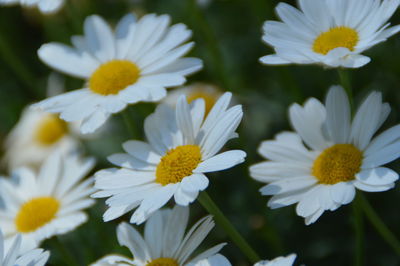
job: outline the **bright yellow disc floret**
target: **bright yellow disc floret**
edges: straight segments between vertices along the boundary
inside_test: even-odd
[[[312,174],[318,179],[320,184],[328,184],[332,185],[341,182],[346,182],[355,179],[355,175],[359,172],[362,162],[363,157],[363,153],[352,144],[338,144],[326,149],[318,156],[314,162],[312,170]]]
[[[184,177],[191,175],[193,170],[196,168],[201,161],[201,156],[200,147],[196,145],[182,145],[170,150],[162,157],[160,162],[157,167],[156,172],[156,182],[165,185],[173,183],[177,183],[181,181]]]

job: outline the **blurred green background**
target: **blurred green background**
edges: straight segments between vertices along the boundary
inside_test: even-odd
[[[334,212],[327,212],[313,225],[305,227],[303,219],[295,215],[294,206],[273,210],[266,208],[267,197],[262,197],[258,191],[262,185],[249,178],[248,166],[262,160],[256,151],[260,141],[271,138],[280,131],[290,129],[287,117],[287,107],[294,102],[303,103],[306,98],[313,97],[323,100],[329,86],[340,83],[335,69],[324,69],[318,66],[294,66],[270,67],[259,64],[258,58],[273,51],[261,42],[261,26],[266,19],[277,19],[273,9],[279,1],[263,0],[211,0],[208,5],[199,6],[195,0],[67,0],[67,4],[61,12],[52,16],[43,16],[36,11],[14,7],[0,7],[0,142],[17,121],[25,105],[45,98],[46,82],[50,69],[40,62],[36,53],[41,44],[52,41],[69,43],[69,36],[82,33],[82,24],[85,17],[92,14],[98,14],[114,24],[127,12],[133,12],[139,15],[152,12],[171,15],[173,23],[183,22],[193,30],[193,40],[197,43],[190,55],[204,59],[204,70],[189,78],[189,82],[198,81],[210,82],[234,93],[237,102],[243,104],[245,115],[239,131],[241,137],[228,143],[228,148],[243,149],[248,155],[246,162],[232,169],[211,175],[211,183],[208,192],[238,229],[265,260],[294,252],[299,255],[295,265],[352,265],[354,260],[355,239],[354,220],[352,205],[343,206]],[[372,58],[372,62],[360,69],[350,71],[356,104],[360,102],[370,90],[383,91],[384,99],[392,105],[392,112],[383,129],[399,122],[400,94],[400,38],[396,36],[365,53]],[[127,249],[119,247],[115,234],[116,225],[129,217],[106,223],[102,222],[101,216],[105,208],[102,200],[95,207],[89,210],[90,220],[77,230],[60,238],[66,249],[57,248],[54,239],[46,241],[43,246],[52,252],[49,265],[70,265],[63,252],[70,252],[80,265],[86,265],[107,254],[116,252],[128,255]],[[107,155],[121,151],[121,143],[131,137],[122,122],[122,118],[118,115],[113,117],[113,125],[97,139],[85,143],[86,153],[98,159],[97,169],[112,166],[104,159]],[[400,265],[400,259],[374,229],[367,220],[363,218],[363,265]],[[396,236],[400,239],[400,192],[398,186],[387,192],[366,195],[377,212]],[[140,133],[133,137],[141,140],[143,119],[154,110],[154,104],[139,104],[128,108]],[[229,244],[221,252],[231,260],[233,265],[249,265],[245,257],[233,244]],[[219,242],[230,242],[218,224],[199,251]],[[191,205],[191,224],[207,213],[197,202]],[[67,89],[80,88],[82,81],[67,77]],[[398,11],[391,20],[392,24],[398,24],[400,19]],[[399,170],[399,162],[391,164],[392,169]],[[1,169],[1,174],[7,174],[5,169]]]

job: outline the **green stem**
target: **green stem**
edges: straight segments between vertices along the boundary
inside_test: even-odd
[[[61,241],[60,241],[59,237],[56,236],[51,239],[51,244],[57,249],[60,254],[62,258],[67,264],[68,265],[79,265],[79,264],[72,255],[70,251],[67,249],[65,247]]]
[[[136,126],[134,124],[131,116],[129,112],[128,106],[124,111],[121,112],[121,114],[122,116],[127,129],[131,137],[137,137],[138,135],[136,130]]]
[[[198,199],[202,205],[209,213],[213,215],[216,222],[222,227],[232,240],[236,244],[252,263],[257,263],[260,259],[256,252],[252,248],[248,243],[240,234],[234,227],[230,221],[226,217],[219,208],[204,190],[200,195]]]
[[[14,53],[15,51],[9,44],[10,42],[2,36],[0,39],[0,56],[15,74],[24,86],[22,87],[29,96],[34,98],[38,97],[39,88],[37,87],[36,82],[32,75],[24,63],[19,59],[21,58]]]
[[[352,204],[353,212],[353,218],[355,234],[355,247],[354,262],[354,266],[361,266],[363,265],[364,235],[364,226],[363,222],[362,211],[360,207],[360,201],[359,196],[357,193],[354,203]]]
[[[189,10],[191,10],[192,18],[193,16],[194,25],[199,28],[199,32],[201,32],[205,41],[205,45],[210,53],[210,57],[213,61],[212,66],[214,66],[217,74],[220,78],[222,85],[227,89],[234,90],[234,84],[231,83],[224,64],[224,60],[223,55],[214,31],[208,22],[206,18],[198,4],[196,0],[188,0],[189,6]]]
[[[350,104],[353,108],[353,92],[351,84],[350,76],[349,75],[348,70],[341,68],[337,68],[340,81],[340,82],[342,86],[345,90],[347,92]]]
[[[381,236],[392,248],[396,253],[398,255],[400,255],[400,243],[398,239],[396,237],[389,229],[377,214],[365,197],[360,193],[360,205],[364,213],[373,226],[376,230]]]

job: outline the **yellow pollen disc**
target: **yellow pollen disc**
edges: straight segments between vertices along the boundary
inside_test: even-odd
[[[196,145],[183,145],[170,150],[162,157],[160,162],[157,167],[156,172],[156,182],[163,185],[180,182],[183,178],[192,174],[192,172],[198,165],[201,161],[201,156],[200,147]]]
[[[42,145],[47,146],[51,145],[55,143],[61,139],[62,137],[68,133],[68,126],[66,122],[60,119],[55,115],[49,115],[43,119],[40,123],[36,130],[35,135],[35,137],[36,141]]]
[[[59,201],[52,197],[39,197],[30,200],[22,205],[15,219],[15,224],[18,231],[22,233],[28,233],[34,231],[48,223],[54,218],[59,209],[60,205]]]
[[[312,174],[318,179],[320,184],[328,184],[332,185],[341,182],[346,182],[355,179],[355,174],[359,173],[362,162],[363,156],[361,151],[351,144],[338,144],[326,149],[318,156],[314,162],[312,170]]]
[[[195,100],[200,99],[204,99],[205,105],[205,115],[207,115],[214,105],[219,95],[220,94],[207,92],[201,91],[195,91],[191,93],[190,93],[187,98],[188,103],[190,103]]]
[[[179,266],[178,262],[174,259],[170,258],[160,258],[153,260],[145,265],[147,266]]]
[[[133,84],[137,81],[140,76],[140,70],[137,65],[127,60],[113,60],[108,62],[101,65],[92,75],[89,81],[89,86],[92,91],[98,94],[105,95],[114,95],[128,86]]]
[[[315,40],[313,46],[313,51],[324,55],[328,54],[332,50],[339,47],[347,48],[351,51],[353,51],[359,40],[359,36],[356,30],[352,29],[353,28],[342,26],[332,28],[328,31],[320,34]]]

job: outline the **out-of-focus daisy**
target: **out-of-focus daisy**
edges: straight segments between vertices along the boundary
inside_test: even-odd
[[[173,197],[177,204],[185,206],[192,202],[197,198],[199,191],[205,190],[210,182],[204,173],[213,172],[229,168],[244,161],[246,154],[238,149],[217,154],[228,140],[238,135],[234,133],[242,118],[242,107],[238,105],[228,108],[232,93],[225,93],[216,103],[204,120],[205,106],[203,99],[198,99],[189,104],[183,95],[179,98],[176,109],[163,104],[159,105],[155,112],[145,119],[144,128],[148,143],[137,141],[129,141],[123,144],[123,148],[127,153],[111,155],[108,159],[114,164],[121,167],[102,170],[96,173],[95,187],[100,190],[92,197],[111,197],[105,201],[110,208],[104,213],[104,220],[109,221],[137,208],[130,220],[133,223],[139,224],[143,222],[153,213],[164,205]]]
[[[269,161],[257,164],[250,168],[251,176],[258,181],[269,183],[260,190],[263,195],[274,195],[267,204],[272,208],[277,208],[297,203],[296,213],[304,218],[307,225],[314,222],[327,210],[335,210],[344,204],[350,203],[355,195],[355,188],[369,192],[376,192],[385,191],[394,187],[394,183],[398,178],[398,174],[390,169],[381,166],[398,158],[400,154],[400,125],[394,126],[371,139],[390,113],[390,107],[387,103],[383,103],[381,93],[373,92],[367,97],[352,120],[348,97],[342,88],[337,86],[331,88],[327,96],[325,106],[313,98],[307,101],[303,107],[297,104],[292,105],[289,110],[291,122],[296,132],[285,132],[277,135],[275,140],[262,142],[258,152]]]
[[[225,243],[217,245],[207,250],[193,258],[191,255],[207,236],[214,226],[211,216],[206,216],[200,220],[185,234],[189,216],[189,207],[175,206],[172,210],[168,209],[158,211],[146,222],[144,232],[144,239],[139,232],[127,223],[120,224],[117,229],[117,237],[120,245],[128,247],[133,256],[133,259],[124,257],[119,255],[110,255],[103,258],[91,266],[114,266],[119,265],[154,266],[162,265],[165,266],[179,266],[181,265],[200,266],[206,265],[221,266],[215,262],[224,262],[224,258],[222,255],[214,256],[221,250]],[[210,264],[197,264],[200,262]]]
[[[18,234],[22,234],[22,250],[24,251],[39,246],[41,241],[52,236],[66,233],[74,229],[87,220],[87,216],[82,210],[94,204],[94,200],[88,197],[94,191],[92,178],[82,181],[94,165],[94,160],[90,159],[82,160],[78,155],[74,154],[65,155],[61,156],[60,152],[55,152],[47,159],[41,168],[37,176],[32,171],[27,168],[22,168],[14,172],[12,179],[1,179],[0,190],[4,205],[0,210],[0,226],[4,233],[6,241],[6,247]]]
[[[20,4],[21,6],[28,7],[34,7],[38,8],[41,13],[46,14],[51,14],[55,13],[61,9],[64,5],[64,0],[0,0],[0,5],[15,5]]]
[[[74,132],[78,126],[75,124],[69,124],[57,117],[56,115],[44,112],[28,106],[22,113],[19,121],[11,131],[7,137],[5,144],[5,154],[4,161],[9,169],[15,169],[22,166],[30,167],[35,169],[39,167],[43,162],[53,151],[58,150],[65,153],[76,149],[79,142]],[[48,95],[51,94],[62,92],[63,88],[63,83],[55,75],[50,75],[47,89]]]
[[[0,229],[0,265],[3,266],[44,266],[48,259],[50,254],[49,251],[43,251],[43,249],[35,249],[25,252],[20,253],[21,243],[21,235],[18,235],[12,243],[8,250],[5,250],[4,239],[2,233]]]
[[[222,94],[222,91],[214,85],[203,83],[195,83],[191,85],[181,88],[176,89],[169,93],[167,97],[162,101],[172,106],[175,106],[178,100],[181,95],[186,95],[188,102],[190,103],[195,100],[202,98],[205,102],[205,110],[206,116]]]
[[[296,258],[296,254],[292,254],[285,257],[278,257],[270,261],[266,260],[267,261],[261,261],[255,264],[254,266],[292,266]]]
[[[360,54],[366,50],[390,37],[400,30],[400,26],[389,27],[388,20],[399,6],[400,0],[298,0],[301,11],[285,3],[280,3],[276,8],[276,12],[283,22],[271,21],[266,21],[263,28],[263,41],[272,46],[277,54],[265,56],[259,59],[263,64],[276,65],[295,63],[300,64],[321,64],[331,67],[339,67],[358,68],[368,63],[370,58]]]
[[[114,32],[101,17],[95,15],[87,18],[84,24],[84,36],[72,36],[73,48],[57,43],[44,44],[38,51],[40,59],[50,66],[60,71],[87,81],[83,89],[76,90],[47,99],[37,104],[37,106],[48,112],[59,113],[61,118],[67,121],[83,121],[81,127],[82,133],[89,133],[94,131],[102,125],[108,119],[110,115],[122,111],[127,105],[143,101],[155,102],[160,100],[166,96],[166,88],[182,85],[186,81],[185,76],[199,70],[202,66],[201,60],[194,58],[182,58],[193,46],[192,42],[184,44],[191,37],[191,31],[183,24],[177,24],[169,27],[170,19],[168,15],[157,16],[153,14],[147,15],[138,20],[131,13],[122,18]]]

